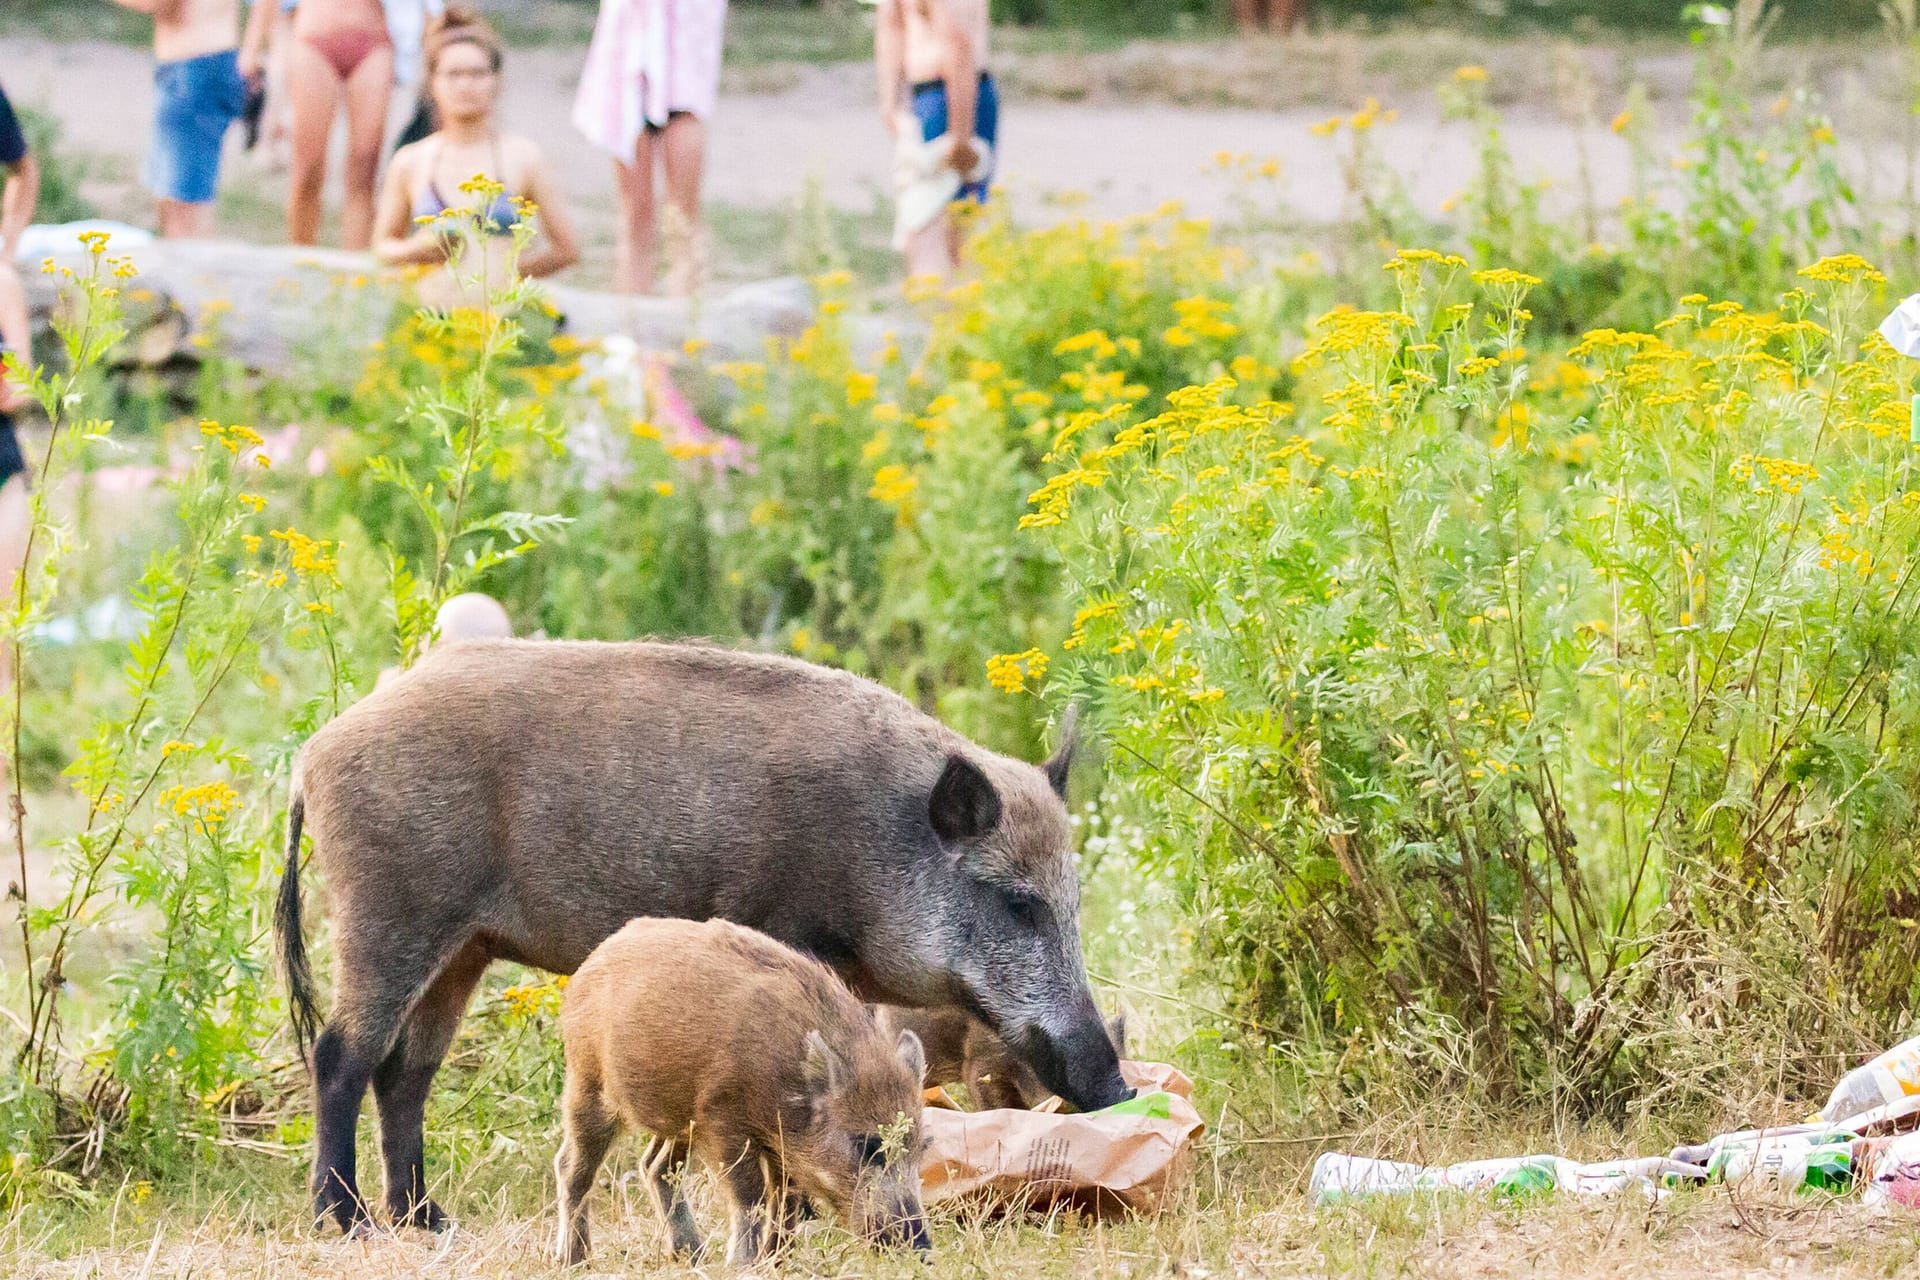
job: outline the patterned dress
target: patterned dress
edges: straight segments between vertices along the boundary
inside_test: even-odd
[[[573,121],[590,142],[619,160],[629,159],[644,128],[664,126],[672,113],[685,112],[703,118],[710,117],[717,99],[727,0],[603,0],[574,106]]]

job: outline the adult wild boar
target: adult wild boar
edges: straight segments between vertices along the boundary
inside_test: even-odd
[[[388,1210],[397,1222],[439,1228],[446,1219],[425,1193],[422,1118],[428,1090],[476,981],[495,958],[568,974],[633,916],[721,918],[758,929],[834,966],[865,1000],[965,1008],[993,1028],[1050,1088],[1084,1110],[1129,1096],[1086,980],[1077,930],[1078,889],[1063,799],[1072,742],[1040,768],[983,750],[871,681],[794,660],[692,644],[474,641],[442,648],[317,732],[297,758],[290,801],[288,856],[275,917],[297,1036],[310,1056],[316,1099],[315,1213],[353,1231],[367,1221],[354,1170],[359,1104],[371,1083],[378,1111]],[[298,875],[302,826],[310,833],[335,927],[336,980],[330,1021],[320,1030],[301,929]]]

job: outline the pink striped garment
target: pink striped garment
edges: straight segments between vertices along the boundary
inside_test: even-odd
[[[727,0],[603,0],[573,109],[573,121],[588,140],[617,159],[628,160],[643,129],[664,126],[671,112],[684,111],[703,118],[710,117],[717,100]]]

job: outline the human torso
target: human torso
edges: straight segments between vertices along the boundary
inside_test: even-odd
[[[443,230],[456,234],[465,242],[458,268],[419,282],[423,301],[435,306],[482,305],[490,294],[513,281],[512,256],[497,248],[524,218],[516,201],[527,194],[535,153],[531,141],[510,135],[460,142],[437,133],[410,148],[407,189],[413,218],[445,217]],[[462,190],[478,176],[498,185],[498,190]]]
[[[315,35],[344,30],[386,31],[385,9],[381,0],[301,0],[295,11],[293,26],[296,33],[303,35]]]
[[[156,16],[154,43],[156,59],[161,62],[176,62],[236,48],[239,25],[239,0],[183,0],[173,11]]]
[[[905,35],[904,66],[908,80],[915,83],[943,79],[947,69],[947,53],[932,14],[934,4],[946,7],[967,33],[972,43],[975,66],[984,71],[988,50],[988,9],[985,0],[901,0],[905,13]]]
[[[506,231],[518,217],[512,201],[526,193],[532,160],[531,144],[522,138],[496,134],[481,140],[457,141],[437,133],[417,144],[409,190],[415,217],[464,212],[484,215],[488,231]],[[503,188],[498,194],[461,190],[462,186],[477,176],[487,179]]]

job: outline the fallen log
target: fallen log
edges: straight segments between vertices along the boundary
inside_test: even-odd
[[[108,256],[132,258],[138,274],[114,283],[122,288],[129,333],[114,363],[144,369],[191,369],[213,354],[270,377],[298,376],[330,358],[356,363],[389,330],[404,295],[397,276],[380,271],[370,256],[335,250],[216,241],[158,241],[119,252],[109,243]],[[545,289],[572,336],[589,340],[622,333],[649,350],[678,350],[688,339],[698,339],[719,359],[758,358],[768,337],[796,338],[814,318],[813,289],[802,279],[786,277],[749,283],[698,301],[616,295],[550,284]],[[63,277],[36,271],[28,275],[29,303],[38,344],[59,301]],[[79,251],[52,260],[77,272],[88,269],[87,255]]]

